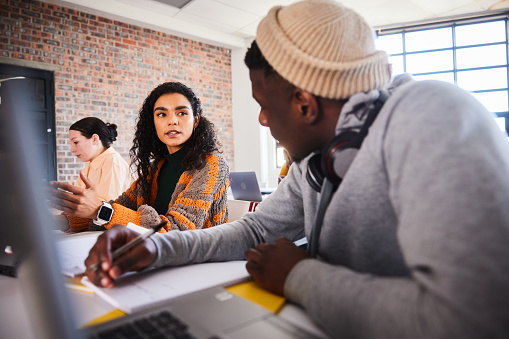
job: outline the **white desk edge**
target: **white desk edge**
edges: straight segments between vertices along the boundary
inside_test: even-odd
[[[30,324],[30,320],[24,304],[21,287],[16,278],[9,277],[0,275],[0,338],[27,338],[25,339],[38,338],[32,331]],[[76,326],[81,326],[97,318],[114,310],[114,307],[107,303],[102,299],[94,294],[67,289],[75,316]],[[317,327],[301,308],[293,304],[287,303],[277,315],[282,318],[307,331],[318,337],[327,338],[323,331]]]

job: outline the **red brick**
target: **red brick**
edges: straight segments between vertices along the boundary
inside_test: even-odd
[[[80,171],[67,165],[80,164],[71,153],[68,143],[68,127],[74,122],[86,116],[95,116],[119,126],[119,137],[113,146],[127,158],[131,146],[136,117],[146,95],[157,85],[166,81],[180,81],[193,89],[202,101],[205,115],[215,124],[224,154],[233,167],[232,87],[231,78],[231,54],[228,49],[187,39],[145,28],[34,0],[22,3],[25,9],[38,16],[37,22],[20,13],[18,0],[3,0],[0,15],[13,21],[8,29],[0,30],[2,56],[26,62],[37,61],[39,69],[42,63],[61,67],[60,71],[54,71],[55,93],[55,114],[57,137],[58,180],[74,183]],[[27,30],[21,33],[20,28]],[[79,50],[73,49],[79,45]]]

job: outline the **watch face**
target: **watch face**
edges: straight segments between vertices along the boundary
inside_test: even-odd
[[[109,221],[111,220],[112,212],[113,214],[113,209],[110,208],[106,206],[101,206],[100,211],[99,209],[98,219]]]

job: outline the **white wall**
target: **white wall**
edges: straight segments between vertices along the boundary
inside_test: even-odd
[[[234,171],[255,171],[261,187],[276,187],[280,169],[276,168],[275,157],[275,140],[270,134],[269,129],[260,125],[258,121],[259,107],[258,103],[252,98],[251,85],[248,68],[244,65],[244,58],[247,48],[245,48],[232,49],[232,94],[235,165]],[[251,41],[247,41],[246,46],[250,45]]]

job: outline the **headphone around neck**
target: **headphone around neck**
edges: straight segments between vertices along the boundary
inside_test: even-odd
[[[323,182],[326,177],[333,185],[335,190],[340,184],[357,153],[361,146],[363,141],[367,134],[369,129],[388,97],[387,93],[381,91],[380,96],[374,103],[374,108],[369,112],[365,122],[359,132],[351,131],[345,131],[335,136],[326,148],[323,153],[317,153],[309,159],[306,175],[306,178],[310,186],[317,192],[321,192]]]
[[[308,251],[312,257],[316,257],[318,250],[318,242],[325,213],[334,192],[338,188],[361,146],[363,141],[367,134],[369,129],[388,97],[388,93],[384,91],[380,91],[380,96],[374,103],[374,108],[370,110],[367,118],[359,132],[349,131],[343,132],[337,135],[329,144],[324,153],[318,153],[312,156],[309,160],[306,173],[306,179],[310,186],[316,191],[321,193],[319,204],[315,219],[315,223],[312,229],[308,243]]]

